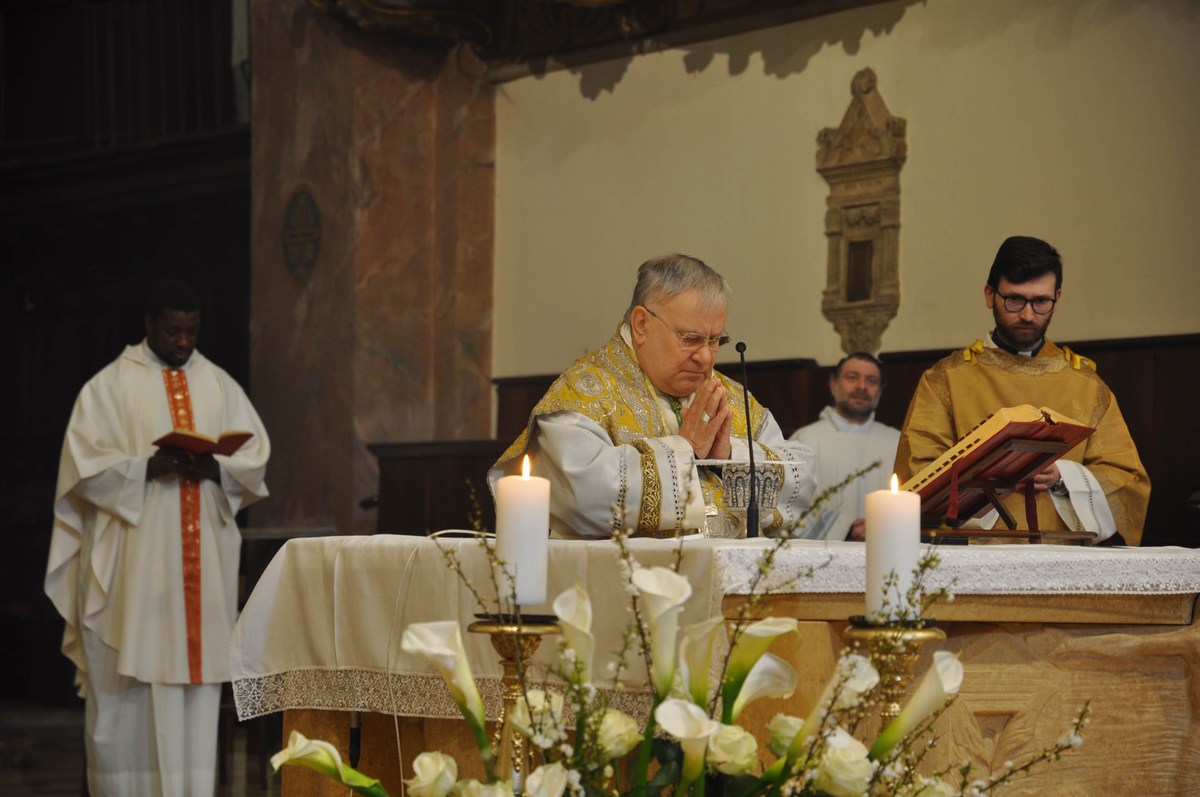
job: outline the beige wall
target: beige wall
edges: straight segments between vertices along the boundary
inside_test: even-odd
[[[1010,233],[1037,235],[1059,246],[1066,265],[1064,296],[1052,331],[1061,340],[1199,332],[1195,210],[1200,209],[1200,47],[1200,3],[1120,0],[930,0],[885,4],[718,41],[504,83],[497,92],[497,148],[494,370],[496,376],[557,372],[610,334],[627,303],[635,267],[648,256],[679,250],[702,258],[729,277],[735,292],[727,329],[749,343],[751,359],[813,357],[828,364],[840,355],[839,339],[819,311],[825,276],[824,210],[827,186],[814,169],[817,132],[838,125],[850,99],[849,84],[856,71],[870,65],[892,114],[908,119],[909,156],[901,176],[901,308],[883,337],[883,351],[952,347],[971,341],[989,327],[981,291],[995,248]]]

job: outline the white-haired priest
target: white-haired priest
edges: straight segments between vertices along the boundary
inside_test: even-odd
[[[731,462],[748,462],[752,440],[755,461],[760,470],[759,534],[790,533],[814,494],[813,453],[806,445],[787,441],[770,412],[749,396],[749,418],[742,387],[713,369],[720,347],[730,341],[724,325],[730,289],[722,276],[698,259],[676,253],[641,264],[632,300],[615,334],[601,349],[582,357],[557,379],[532,411],[526,428],[488,474],[493,493],[499,477],[520,472],[523,454],[530,453],[534,473],[551,481],[551,536],[576,539],[601,539],[623,529],[636,536],[671,537],[699,532],[716,538],[745,535],[746,512],[735,510]]]

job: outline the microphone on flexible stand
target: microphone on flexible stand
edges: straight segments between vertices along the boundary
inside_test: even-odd
[[[753,449],[753,431],[751,423],[745,354],[746,346],[745,342],[739,341],[735,347],[740,356],[742,375],[742,382],[749,454],[749,476],[750,480],[749,499],[749,504],[747,508],[747,537],[757,537],[759,533],[759,508],[757,503],[755,467]]]

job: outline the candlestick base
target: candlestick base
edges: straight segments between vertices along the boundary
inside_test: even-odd
[[[513,725],[510,719],[522,694],[522,682],[529,663],[544,637],[561,633],[557,622],[550,617],[522,618],[519,623],[510,618],[493,616],[472,623],[467,627],[470,632],[488,634],[502,664],[503,703],[493,740],[497,755],[496,775],[511,782],[515,796],[523,794],[525,777],[533,770],[535,749]]]
[[[923,621],[918,625],[874,624],[867,622],[864,617],[850,617],[851,625],[846,628],[844,635],[847,640],[865,648],[868,656],[880,675],[880,690],[882,697],[880,715],[884,726],[896,718],[902,709],[900,703],[907,690],[909,677],[918,657],[920,645],[932,641],[943,641],[946,637],[945,632],[934,626],[931,621]]]

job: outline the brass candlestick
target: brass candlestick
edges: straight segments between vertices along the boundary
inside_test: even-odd
[[[902,709],[900,703],[907,690],[909,677],[918,657],[920,646],[927,642],[945,640],[945,632],[926,621],[916,626],[906,626],[895,624],[872,624],[859,617],[853,617],[844,634],[849,641],[860,643],[868,652],[868,656],[880,675],[880,689],[883,701],[880,713],[884,726],[897,717]]]
[[[510,781],[515,795],[523,794],[524,777],[534,768],[534,748],[509,721],[522,695],[522,677],[544,636],[559,634],[560,630],[555,620],[547,616],[521,618],[521,622],[513,622],[513,618],[493,617],[471,623],[467,629],[472,632],[489,634],[494,648],[500,657],[503,669],[502,682],[504,687],[503,702],[492,744],[497,751],[496,774],[502,779]]]

